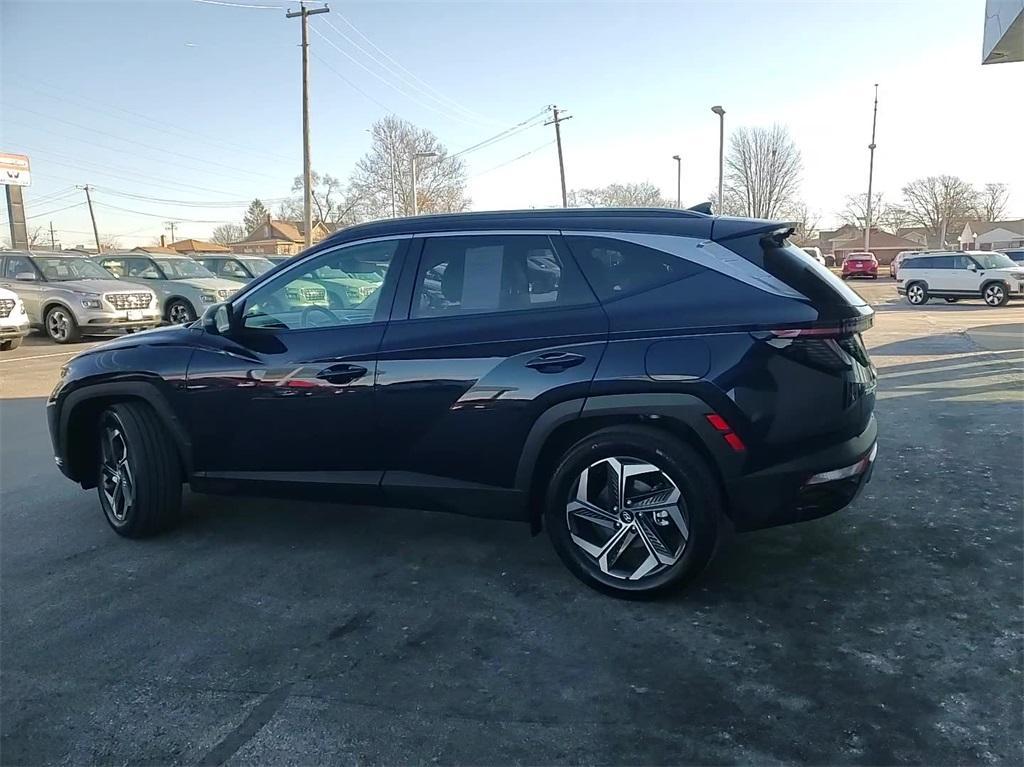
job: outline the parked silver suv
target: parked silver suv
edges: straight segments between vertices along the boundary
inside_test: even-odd
[[[107,335],[125,330],[130,331],[154,327],[161,323],[156,296],[152,290],[123,282],[86,257],[57,253],[34,253],[17,251],[0,254],[0,287],[16,290],[22,301],[32,326],[44,329],[51,339],[59,343],[73,343],[83,335]]]
[[[97,262],[117,277],[152,288],[159,297],[162,316],[171,324],[181,324],[193,321],[211,304],[225,301],[243,286],[243,282],[218,278],[198,262],[186,256],[162,255],[153,256],[128,253],[112,253],[95,257]]]

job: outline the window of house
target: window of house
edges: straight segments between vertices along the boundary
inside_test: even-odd
[[[544,235],[475,235],[431,238],[425,242],[420,262],[411,317],[428,317],[513,311],[562,305],[576,305],[592,302],[593,298],[575,270],[561,261],[548,237]]]

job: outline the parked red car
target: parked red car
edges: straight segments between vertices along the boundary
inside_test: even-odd
[[[843,263],[841,275],[844,280],[854,277],[869,277],[873,279],[877,279],[878,273],[878,263],[876,258],[873,253],[867,252],[855,252],[847,255]]]

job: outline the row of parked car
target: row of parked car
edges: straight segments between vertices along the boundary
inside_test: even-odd
[[[227,300],[244,284],[287,260],[288,256],[268,257],[236,254],[154,255],[132,253],[108,253],[92,256],[63,253],[40,253],[16,251],[0,253],[0,350],[16,349],[31,328],[41,329],[56,343],[72,343],[87,335],[108,335],[151,328],[163,324],[182,324],[194,321],[210,305]],[[366,298],[379,287],[382,277],[371,270],[357,274],[344,273],[324,267],[294,281],[284,299],[294,308],[321,306],[327,308],[346,308]]]

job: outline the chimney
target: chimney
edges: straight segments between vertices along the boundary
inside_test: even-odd
[[[165,240],[165,235],[161,234],[163,235],[160,235],[160,246],[162,247],[166,247]]]

